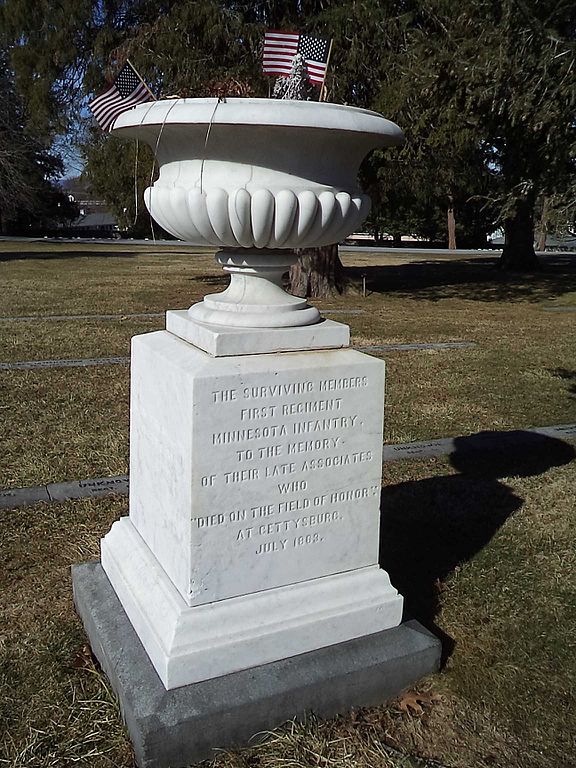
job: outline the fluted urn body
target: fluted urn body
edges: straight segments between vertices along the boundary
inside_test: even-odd
[[[144,104],[120,115],[113,128],[114,134],[141,139],[151,145],[161,169],[157,180],[144,194],[150,215],[170,234],[198,245],[211,245],[236,251],[218,259],[236,275],[236,288],[210,310],[200,309],[204,322],[246,325],[300,325],[319,321],[317,311],[301,313],[290,299],[283,300],[288,309],[272,320],[268,309],[258,314],[256,295],[263,295],[266,308],[280,299],[268,295],[272,289],[238,280],[238,273],[245,269],[244,277],[263,277],[278,288],[281,274],[294,259],[292,249],[336,243],[358,228],[369,212],[370,200],[358,187],[357,174],[361,161],[374,148],[401,144],[403,136],[398,126],[372,111],[327,103],[237,98],[221,101],[214,98],[167,100]],[[232,307],[246,291],[253,294],[244,310]],[[226,305],[227,316],[217,314]]]

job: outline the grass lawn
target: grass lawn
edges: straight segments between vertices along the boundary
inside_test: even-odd
[[[459,449],[449,458],[398,462],[384,466],[381,557],[411,612],[442,636],[446,659],[442,673],[420,683],[414,697],[327,721],[285,725],[254,748],[218,757],[217,768],[443,768],[570,768],[576,765],[576,522],[574,449],[546,438],[510,456],[504,452],[474,458]],[[466,350],[387,352],[386,441],[395,442],[576,422],[576,355],[573,314],[546,312],[548,306],[576,306],[576,258],[549,257],[543,274],[529,278],[501,276],[487,259],[353,253],[343,257],[357,286],[366,275],[367,297],[356,287],[344,296],[318,303],[322,308],[364,310],[360,315],[329,315],[351,325],[354,344],[454,341],[475,341],[478,346]],[[76,765],[97,768],[132,766],[131,749],[106,680],[94,666],[71,601],[70,565],[98,557],[99,539],[126,510],[125,497],[46,504],[1,512],[0,629],[0,766],[14,768]],[[162,327],[162,318],[131,318],[126,315],[184,307],[225,284],[208,251],[115,243],[89,246],[0,242],[1,317],[118,314],[118,319],[0,321],[1,361],[129,355],[130,336]],[[0,405],[4,427],[0,484],[4,488],[127,472],[128,366],[110,365],[100,367],[0,371]]]

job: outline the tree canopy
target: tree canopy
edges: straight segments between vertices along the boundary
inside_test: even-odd
[[[63,167],[60,158],[50,151],[50,142],[29,123],[23,100],[15,90],[12,74],[5,54],[0,54],[0,233],[23,232],[29,233],[44,227],[52,227],[56,222],[73,218],[76,214],[75,208],[54,182],[62,172]]]
[[[502,265],[511,268],[534,266],[534,213],[537,200],[543,196],[574,195],[576,147],[575,115],[576,101],[576,5],[552,0],[504,0],[496,4],[488,0],[467,0],[456,7],[445,0],[434,0],[421,5],[425,11],[421,25],[410,29],[406,60],[396,84],[398,114],[403,116],[410,145],[437,158],[449,182],[466,176],[466,156],[473,167],[480,154],[481,164],[493,179],[484,193],[497,214],[496,223],[502,223],[506,237]],[[389,83],[381,95],[390,98]]]
[[[17,92],[24,106],[24,122],[49,138],[78,122],[83,94],[96,93],[128,57],[158,94],[194,96],[212,94],[219,83],[241,83],[244,94],[267,95],[270,83],[261,73],[261,50],[265,28],[291,29],[334,39],[328,78],[328,100],[378,110],[404,128],[407,140],[404,149],[375,153],[363,168],[363,177],[375,202],[371,223],[375,230],[445,239],[448,227],[459,244],[481,244],[488,232],[500,226],[507,236],[501,265],[514,270],[537,267],[533,246],[535,225],[548,230],[574,222],[575,184],[576,6],[564,0],[464,0],[456,5],[446,0],[207,0],[58,0],[40,0],[32,17],[24,0],[5,0],[0,5],[0,21]],[[88,175],[116,206],[133,216],[133,150],[120,153],[113,138],[99,136],[97,128],[89,128],[83,139]]]

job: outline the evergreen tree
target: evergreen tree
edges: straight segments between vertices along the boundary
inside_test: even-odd
[[[564,196],[574,184],[575,168],[576,46],[576,5],[552,0],[505,0],[497,4],[488,0],[467,0],[456,7],[447,0],[433,0],[422,4],[421,23],[412,29],[407,37],[406,62],[395,85],[390,82],[385,92],[389,98],[400,97],[396,104],[400,122],[426,146],[444,174],[451,157],[458,157],[460,172],[452,173],[455,180],[466,170],[467,147],[485,156],[484,164],[493,181],[487,195],[505,232],[505,244],[500,265],[505,269],[530,270],[539,267],[533,248],[535,204],[539,196]]]
[[[22,100],[16,92],[11,71],[5,54],[0,53],[0,233],[30,233],[53,227],[59,222],[72,219],[78,212],[54,182],[62,172],[62,163],[59,157],[48,150],[50,142],[33,131],[31,124],[26,118],[26,112]]]
[[[156,177],[153,155],[149,147],[141,142],[129,142],[104,134],[98,129],[94,129],[89,141],[82,145],[85,162],[84,178],[88,183],[91,190],[104,198],[116,217],[120,230],[132,236],[141,237],[150,236],[153,226],[143,200],[143,192]],[[112,174],[109,169],[114,169]]]

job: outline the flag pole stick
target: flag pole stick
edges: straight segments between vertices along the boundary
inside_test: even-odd
[[[157,100],[157,98],[146,83],[129,59],[126,59],[126,62],[131,66],[138,78],[145,87],[148,92],[151,96],[153,100]]]
[[[332,51],[333,43],[333,37],[330,41],[330,44],[326,64],[325,74],[324,79],[322,83],[320,94],[319,101],[324,101],[327,95],[326,83],[326,79]]]

